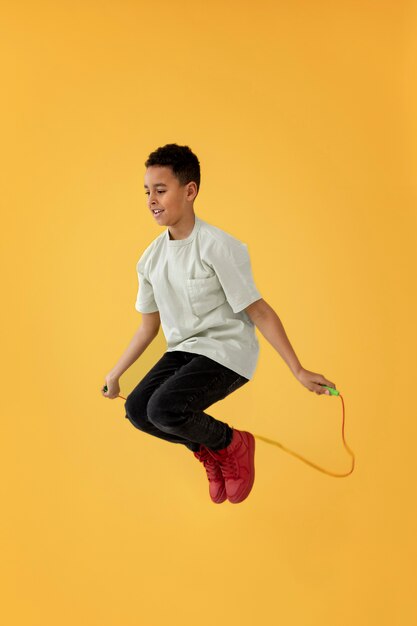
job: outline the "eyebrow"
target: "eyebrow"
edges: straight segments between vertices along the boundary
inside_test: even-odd
[[[164,187],[168,186],[164,183],[160,182],[161,183],[156,183],[152,186],[154,187],[159,186],[166,186]],[[145,183],[144,188],[148,188],[148,187]]]

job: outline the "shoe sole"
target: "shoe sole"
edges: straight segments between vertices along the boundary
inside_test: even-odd
[[[250,455],[251,463],[251,481],[247,485],[247,487],[243,494],[240,494],[236,499],[232,499],[228,498],[229,502],[234,504],[239,503],[246,499],[251,491],[254,483],[255,475],[254,457],[255,449],[255,438],[251,433],[247,433],[248,445]]]

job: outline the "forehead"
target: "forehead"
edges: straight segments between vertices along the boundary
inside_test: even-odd
[[[171,184],[177,180],[172,171],[170,167],[162,166],[150,166],[146,170],[144,178],[145,183],[144,186],[145,188],[151,186],[155,187],[161,185],[166,185]]]

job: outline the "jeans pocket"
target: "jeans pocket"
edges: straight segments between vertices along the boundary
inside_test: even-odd
[[[225,375],[223,372],[219,372],[213,379],[212,377],[207,384],[200,387],[187,396],[185,402],[182,407],[183,411],[191,405],[195,406],[199,405],[200,407],[204,406],[207,407],[226,396],[229,392],[225,390],[225,383],[224,385]]]

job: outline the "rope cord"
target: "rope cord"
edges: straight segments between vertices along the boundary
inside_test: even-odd
[[[352,457],[352,462],[350,471],[342,474],[333,472],[321,467],[287,448],[281,443],[254,433],[254,437],[267,443],[278,446],[286,452],[292,455],[318,470],[328,475],[335,477],[345,477],[349,475],[353,472],[355,465],[355,456],[353,452],[349,447],[346,442],[344,434],[345,420],[345,407],[343,398],[339,391],[338,396],[340,397],[342,404],[342,437],[345,448]],[[119,397],[125,400],[127,399],[119,394],[118,394]],[[107,391],[106,386],[103,390]]]

